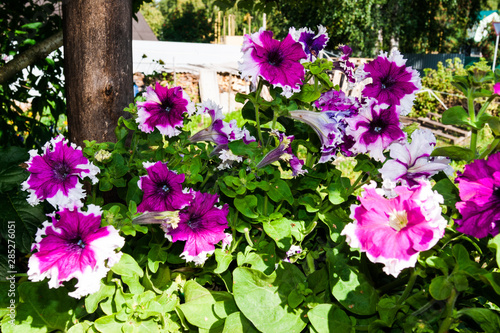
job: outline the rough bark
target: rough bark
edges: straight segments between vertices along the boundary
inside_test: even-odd
[[[37,60],[45,58],[52,52],[56,50],[63,45],[63,32],[62,30],[46,39],[38,43],[24,52],[17,55],[10,61],[0,68],[0,85],[12,78],[16,73],[29,66],[34,64]]]
[[[95,140],[99,142],[110,141],[115,141],[114,131],[119,117],[123,114],[123,110],[133,99],[132,50],[132,0],[73,0],[63,2],[63,20],[65,72],[68,123],[70,140],[82,146],[84,140]]]

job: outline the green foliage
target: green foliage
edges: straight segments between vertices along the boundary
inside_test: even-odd
[[[161,30],[161,39],[168,41],[194,42],[201,43],[208,43],[214,40],[214,35],[213,24],[209,22],[210,13],[207,8],[202,8],[196,9],[193,3],[189,2],[183,4],[181,8],[170,13]]]

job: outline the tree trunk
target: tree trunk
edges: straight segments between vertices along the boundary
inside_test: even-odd
[[[83,140],[95,140],[99,142],[110,141],[115,141],[114,131],[119,117],[123,114],[123,110],[133,99],[132,52],[132,0],[72,0],[63,2],[64,59],[69,137],[71,141],[79,145],[83,145]]]

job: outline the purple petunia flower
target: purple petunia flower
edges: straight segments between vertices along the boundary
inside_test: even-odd
[[[450,174],[454,173],[452,167],[448,165],[450,161],[448,158],[440,157],[431,157],[431,154],[436,144],[436,139],[430,130],[419,129],[412,133],[412,141],[409,145],[407,142],[401,143],[397,142],[393,143],[389,146],[390,154],[392,160],[387,161],[380,170],[384,180],[387,179],[393,182],[400,180],[403,185],[412,186],[418,185],[417,179],[422,178],[426,179],[434,175],[440,171],[444,171]]]
[[[255,86],[259,75],[275,87],[281,87],[283,90],[283,96],[290,97],[295,92],[299,91],[304,79],[305,71],[299,60],[307,58],[302,48],[301,44],[293,40],[290,34],[282,41],[274,40],[272,31],[266,31],[262,30],[251,35],[245,35],[242,49],[243,57],[242,62],[239,63],[239,69],[243,78],[247,78],[252,77],[252,82]]]
[[[189,116],[195,112],[194,105],[189,99],[188,95],[179,87],[168,88],[163,86],[157,82],[154,89],[149,86],[145,94],[147,101],[137,103],[138,109],[137,123],[140,130],[146,133],[150,133],[156,128],[164,135],[171,137],[178,135],[181,131],[177,128],[183,126],[183,114],[188,112]]]
[[[195,192],[194,198],[191,204],[179,212],[180,221],[175,229],[170,225],[162,225],[167,237],[173,242],[180,241],[186,241],[184,251],[181,255],[187,261],[191,261],[198,265],[202,264],[207,260],[207,255],[213,253],[215,249],[214,245],[225,239],[227,243],[227,235],[223,231],[228,227],[227,216],[230,209],[226,203],[221,207],[214,206],[218,201],[218,195],[198,192]]]
[[[387,58],[387,52],[383,52],[375,59],[365,64],[360,70],[360,79],[371,78],[373,82],[366,85],[362,92],[363,96],[370,97],[376,99],[378,104],[401,105],[402,116],[408,114],[411,110],[415,98],[415,94],[421,87],[420,77],[418,71],[406,66],[406,61],[398,51],[395,51]]]
[[[324,49],[329,39],[326,28],[321,25],[318,25],[318,32],[316,35],[310,28],[301,28],[297,30],[293,27],[289,28],[289,33],[293,38],[296,41],[302,44],[303,49],[307,56],[307,60],[312,62],[318,55],[320,51]]]
[[[138,212],[155,211],[172,211],[181,209],[185,207],[189,204],[193,197],[191,193],[187,193],[181,188],[185,178],[184,174],[178,174],[168,169],[167,164],[159,161],[155,163],[144,162],[143,164],[149,175],[143,176],[138,180],[138,186],[144,193],[143,199],[137,208]]]
[[[405,133],[400,129],[399,114],[395,106],[381,105],[377,104],[371,99],[363,108],[361,108],[359,114],[351,118],[345,119],[348,124],[347,133],[352,136],[355,142],[352,149],[355,153],[369,153],[371,157],[379,161],[384,161],[385,157],[382,152],[393,142],[405,138]]]
[[[462,216],[462,219],[456,221],[459,226],[457,230],[463,233],[479,238],[485,237],[489,234],[493,236],[499,234],[500,222],[500,151],[488,157],[488,160],[477,160],[470,164],[465,166],[464,172],[455,179],[459,184],[459,193],[462,201],[456,203],[456,207]]]
[[[333,63],[333,69],[337,70],[341,70],[346,76],[350,88],[353,88],[356,81],[355,65],[349,59],[352,53],[352,48],[347,45],[339,45],[338,49],[342,52],[341,56],[340,56],[338,61]]]
[[[206,141],[213,142],[219,145],[227,145],[229,142],[242,139],[247,144],[256,140],[246,128],[241,129],[237,125],[237,121],[233,119],[228,123],[222,120],[223,116],[221,107],[211,100],[207,100],[198,107],[198,109],[200,114],[207,113],[211,116],[211,124],[206,128],[198,132],[189,138],[190,142]]]
[[[440,204],[443,200],[442,196],[435,191],[432,191],[431,184],[427,181],[420,180],[418,186],[410,188],[403,186],[394,187],[397,196],[393,198],[384,198],[382,189],[377,189],[375,182],[364,186],[364,191],[359,199],[360,205],[351,205],[351,217],[355,221],[346,225],[340,235],[346,235],[346,242],[353,248],[357,248],[366,253],[369,260],[375,263],[382,263],[386,266],[382,269],[387,273],[397,277],[404,268],[415,266],[419,252],[429,250],[443,237],[447,223],[441,214]]]
[[[339,121],[338,117],[342,114],[334,111],[317,112],[304,110],[297,110],[295,111],[289,111],[289,117],[291,118],[305,123],[312,127],[320,139],[321,143],[321,151],[322,155],[318,163],[324,163],[334,158],[336,154],[338,145],[340,145],[343,141],[343,134],[340,129]]]
[[[28,179],[22,183],[22,189],[29,191],[28,202],[32,205],[37,205],[41,200],[46,200],[56,208],[66,207],[83,206],[81,199],[85,198],[85,192],[83,189],[83,185],[79,180],[89,176],[93,184],[97,183],[96,175],[100,170],[83,156],[81,149],[74,144],[68,146],[68,142],[61,134],[45,144],[43,148],[43,154],[39,156],[37,150],[31,150],[27,170],[31,173]]]
[[[295,176],[302,175],[308,171],[301,168],[304,164],[304,161],[299,159],[296,155],[293,154],[291,146],[291,142],[294,140],[294,136],[287,136],[283,133],[276,131],[270,132],[279,139],[279,145],[274,149],[268,152],[258,164],[256,167],[261,168],[265,166],[280,160],[288,161],[292,169],[292,174],[295,178]]]
[[[38,250],[30,258],[28,263],[29,269],[27,273],[30,280],[35,281],[41,281],[46,278],[50,279],[48,283],[50,288],[58,288],[64,281],[68,281],[74,278],[78,280],[75,291],[68,294],[73,297],[78,298],[97,292],[100,287],[100,281],[107,273],[112,266],[119,261],[122,253],[115,250],[124,246],[124,239],[113,226],[100,227],[101,221],[101,211],[99,206],[89,205],[87,213],[74,206],[72,210],[65,208],[55,214],[48,215],[53,221],[43,223],[43,228],[38,230],[33,250]]]

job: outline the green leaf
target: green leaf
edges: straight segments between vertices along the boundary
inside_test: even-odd
[[[245,316],[240,312],[234,312],[227,317],[224,324],[223,333],[257,333],[259,332]]]
[[[283,180],[278,178],[270,182],[270,187],[267,193],[268,195],[273,201],[278,203],[282,201],[282,200],[286,200],[291,205],[293,205],[294,199],[290,189],[287,183]]]
[[[500,118],[498,117],[489,117],[487,123],[488,121],[488,124],[495,136],[500,136]]]
[[[111,162],[108,167],[109,173],[112,178],[118,179],[122,177],[128,172],[129,168],[125,165],[125,161],[122,155],[121,155],[117,153],[113,153]]]
[[[432,297],[437,300],[444,300],[450,297],[453,288],[453,284],[449,281],[447,277],[443,276],[438,276],[432,280],[430,285],[429,287],[429,291]]]
[[[343,310],[332,304],[319,304],[308,312],[308,317],[312,325],[317,332],[325,332],[348,333],[354,333],[355,329],[349,317]]]
[[[458,311],[457,314],[459,316],[465,315],[473,319],[485,332],[490,333],[495,333],[500,332],[500,319],[498,313],[495,311],[483,308],[466,308]]]
[[[142,277],[144,273],[143,271],[133,257],[126,253],[123,253],[121,257],[119,262],[111,267],[111,270],[115,273],[124,276],[132,276],[137,275],[140,277]]]
[[[337,208],[337,209],[329,211],[326,213],[319,212],[318,215],[319,219],[328,226],[330,233],[330,237],[332,241],[337,242],[341,236],[340,234],[344,228],[346,224],[350,223],[351,220],[343,208]]]
[[[8,147],[0,149],[0,159],[2,162],[0,165],[0,193],[8,191],[20,186],[20,184],[28,178],[29,173],[18,165],[22,163],[29,159],[29,155],[26,150],[19,147]]]
[[[447,156],[453,160],[462,161],[462,160],[468,162],[472,161],[475,157],[474,153],[468,148],[457,146],[448,146],[446,147],[441,147],[435,148],[431,154],[431,156]]]
[[[321,91],[314,86],[315,85],[308,84],[304,84],[301,89],[301,91],[293,96],[294,99],[297,99],[305,103],[310,103],[316,100],[320,97],[321,97]]]
[[[269,219],[267,222],[263,222],[263,228],[267,235],[273,239],[276,243],[279,249],[287,251],[291,245],[291,223],[294,222],[286,218],[282,217],[274,220]]]
[[[214,253],[215,254],[215,258],[217,262],[217,267],[214,271],[214,273],[219,274],[224,273],[222,272],[226,271],[233,259],[233,255],[231,255],[228,251],[217,248]]]
[[[444,178],[436,182],[433,189],[443,196],[444,204],[454,210],[456,202],[460,201],[458,188],[456,186],[449,178]]]
[[[233,273],[233,279],[234,283],[233,287],[234,297],[239,309],[254,325],[259,330],[263,332],[301,332],[306,325],[305,314],[303,308],[298,308],[293,311],[287,304],[288,300],[288,296],[291,291],[300,281],[303,277],[296,267],[292,265],[287,266],[289,267],[279,269],[268,276],[259,271],[243,267],[236,268]]]
[[[26,29],[32,29],[37,30],[45,24],[42,22],[32,22],[34,23],[30,23],[22,25],[21,28]]]
[[[6,193],[0,193],[0,207],[2,207],[2,212],[0,220],[0,233],[4,239],[10,239],[12,234],[8,232],[12,227],[7,227],[15,224],[15,243],[16,249],[22,253],[30,253],[34,238],[37,228],[41,227],[42,223],[48,219],[44,213],[40,205],[33,207],[27,201],[27,192],[16,192],[10,191]],[[14,224],[8,222],[14,220]]]
[[[257,206],[257,197],[253,195],[246,195],[248,196],[240,197],[236,197],[234,200],[234,205],[238,211],[239,211],[244,215],[250,218],[255,218],[259,216],[256,212],[255,214],[255,209]]]
[[[116,285],[109,283],[105,283],[101,280],[99,291],[96,292],[89,295],[85,298],[85,308],[88,313],[93,313],[97,308],[100,302],[104,300],[113,296],[116,289]]]
[[[469,115],[465,109],[461,106],[454,106],[444,111],[444,112],[442,116],[442,123],[448,125],[462,125],[473,126],[470,119]]]
[[[138,187],[138,183],[139,177],[137,176],[133,178],[128,182],[128,187],[126,197],[126,202],[128,203],[133,200],[136,204],[141,202],[143,194],[142,190]]]
[[[49,289],[48,285],[46,281],[40,282],[29,282],[21,283],[17,289],[20,298],[22,302],[17,304],[15,321],[15,325],[12,325],[8,322],[2,321],[2,332],[6,333],[17,332],[50,332],[56,330],[66,331],[72,325],[75,318],[75,309],[77,305],[77,301],[68,295],[68,290],[64,287],[60,287],[56,289]],[[11,319],[7,315],[5,318]]]
[[[297,289],[293,289],[288,296],[288,305],[293,309],[297,308],[304,300],[305,298],[303,294]]]
[[[488,241],[488,247],[496,250],[496,257],[497,267],[500,267],[500,234],[498,235]]]
[[[376,311],[376,306],[378,302],[378,295],[376,289],[368,282],[363,274],[359,272],[353,267],[347,265],[346,258],[335,249],[327,252],[327,260],[329,264],[330,284],[333,296],[347,309],[351,312],[361,315],[373,315]]]
[[[165,248],[158,244],[153,244],[150,249],[148,253],[148,268],[149,268],[151,272],[156,273],[159,267],[160,262],[161,263],[165,263],[167,259],[168,255],[168,253]]]
[[[328,187],[328,197],[330,202],[335,205],[338,205],[346,201],[348,197],[348,193],[351,185],[349,178],[343,177],[338,177]]]

